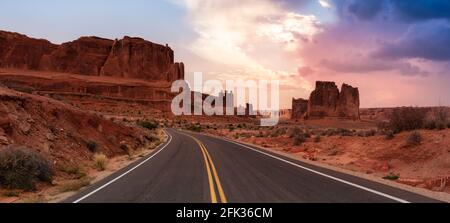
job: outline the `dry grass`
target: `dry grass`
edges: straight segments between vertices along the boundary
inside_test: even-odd
[[[108,158],[103,154],[99,154],[99,153],[94,155],[94,166],[98,171],[102,171],[106,170],[106,169],[108,162]]]
[[[59,186],[58,190],[62,193],[74,191],[77,191],[84,187],[89,186],[91,183],[91,179],[86,177],[81,179],[69,182],[60,186]]]

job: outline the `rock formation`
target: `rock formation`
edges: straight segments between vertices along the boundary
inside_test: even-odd
[[[360,102],[358,89],[346,84],[343,84],[340,93],[338,88],[334,82],[329,82],[317,81],[315,90],[311,94],[309,100],[299,99],[293,99],[292,110],[292,119],[305,118],[313,119],[316,118],[333,117],[338,118],[353,119],[355,120],[360,118],[359,111]]]
[[[293,98],[292,103],[292,113],[291,118],[294,119],[299,119],[304,118],[308,110],[308,100],[306,100],[301,98],[297,99]]]
[[[0,31],[0,67],[7,68],[28,69],[35,70],[39,68],[42,59],[44,55],[48,55],[58,47],[55,45],[46,40],[35,39],[29,38],[27,36],[16,33],[13,33]]]
[[[184,79],[184,67],[183,63],[174,63],[174,52],[170,47],[152,43],[140,38],[125,37],[120,40],[112,40],[95,37],[82,37],[77,40],[59,45],[52,44],[49,41],[30,38],[20,34],[0,31],[0,67],[7,68],[27,69],[97,76],[108,76],[149,80],[161,80],[170,82],[180,79]]]
[[[358,89],[346,84],[343,84],[339,95],[339,99],[337,107],[337,113],[338,117],[344,117],[354,119],[359,119],[360,117],[359,110],[360,106],[359,91]]]

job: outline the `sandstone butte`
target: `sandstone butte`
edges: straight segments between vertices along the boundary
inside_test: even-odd
[[[74,41],[57,45],[43,39],[31,38],[21,34],[4,31],[0,31],[0,68],[4,70],[0,74],[0,83],[14,89],[24,89],[41,94],[50,92],[59,94],[94,95],[130,100],[137,100],[142,103],[163,111],[169,111],[171,99],[175,96],[170,91],[171,83],[176,80],[184,79],[184,63],[174,63],[174,52],[170,47],[152,43],[141,38],[125,37],[119,40],[112,40],[96,37],[82,37]]]
[[[302,118],[309,119],[329,117],[336,118],[340,118],[358,120],[360,119],[359,109],[360,105],[359,91],[358,89],[344,83],[342,86],[340,91],[334,82],[317,81],[315,89],[311,94],[309,100],[303,99],[293,99],[292,108],[292,119],[298,119]]]

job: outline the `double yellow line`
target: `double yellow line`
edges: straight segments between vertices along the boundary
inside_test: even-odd
[[[202,142],[200,141],[196,138],[190,135],[186,134],[184,135],[191,137],[199,146],[201,150],[203,155],[208,177],[209,186],[211,198],[211,202],[214,203],[218,203],[218,198],[216,192],[215,187],[216,185],[217,189],[221,203],[227,203],[227,199],[225,195],[216,169],[212,159],[208,151]]]

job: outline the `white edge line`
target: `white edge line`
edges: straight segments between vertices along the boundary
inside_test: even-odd
[[[320,175],[324,177],[329,178],[334,180],[354,187],[373,193],[393,200],[402,203],[410,203],[409,201],[389,195],[369,188],[350,182],[336,177],[331,176],[321,172],[305,167],[298,164],[281,158],[262,151],[250,147],[240,143],[238,143],[227,139],[217,138],[246,148],[259,153],[289,164],[316,174]]]
[[[148,158],[143,161],[126,172],[117,177],[98,188],[86,195],[73,202],[74,203],[78,203],[89,197],[99,191],[123,177],[136,169],[142,165],[147,162],[151,159],[158,154],[168,146],[172,140],[173,137],[166,131],[164,131],[168,134],[169,138],[169,141],[160,149],[155,153]]]

